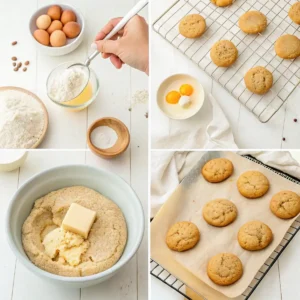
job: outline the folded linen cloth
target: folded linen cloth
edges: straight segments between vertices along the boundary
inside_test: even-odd
[[[181,181],[194,166],[196,162],[200,159],[205,152],[203,151],[180,152],[168,151],[153,151],[151,157],[151,216],[153,218],[164,202],[165,202]],[[275,152],[253,151],[249,152],[244,151],[237,153],[243,155],[249,154],[264,163],[268,165],[300,179],[300,165],[292,156],[289,151],[273,151]]]

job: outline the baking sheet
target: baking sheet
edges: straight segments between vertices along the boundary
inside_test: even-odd
[[[219,292],[219,299],[234,298],[240,296],[247,288],[260,268],[279,244],[293,222],[296,218],[288,220],[282,220],[274,216],[269,209],[269,203],[273,194],[285,189],[300,193],[300,186],[249,160],[230,152],[209,152],[202,158],[177,188],[153,220],[151,226],[151,257],[159,264],[197,292],[207,296],[214,293],[209,287]],[[206,273],[206,266],[209,258],[220,252],[230,252],[235,254],[241,259],[244,269],[244,273],[241,279],[233,285],[225,287],[214,284],[208,277]],[[273,231],[274,239],[270,246],[263,250],[254,252],[246,251],[239,246],[237,239],[237,232],[242,225],[251,220],[260,220],[267,224]],[[200,241],[195,248],[183,253],[172,252],[165,244],[165,235],[170,226],[176,222],[186,220],[196,224],[200,230],[201,236]],[[227,198],[236,204],[238,211],[238,217],[234,222],[226,227],[218,228],[208,225],[202,217],[202,208],[206,202],[217,198]],[[267,176],[270,182],[270,189],[264,197],[253,200],[249,200],[241,196],[236,187],[236,181],[240,174],[247,170],[258,170]],[[233,162],[235,170],[232,176],[227,180],[221,183],[213,184],[206,182],[199,171],[207,160],[220,156],[228,158]],[[225,298],[220,293],[225,294]]]

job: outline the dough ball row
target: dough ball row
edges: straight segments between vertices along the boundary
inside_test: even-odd
[[[271,72],[264,67],[260,66],[253,67],[244,76],[244,81],[248,90],[255,94],[262,95],[268,92],[271,88],[273,84],[273,76]],[[222,40],[215,43],[212,47],[210,52],[210,56],[213,63],[219,67],[229,67],[238,59],[238,51],[235,45],[230,40]],[[261,34],[267,27],[267,19],[265,15],[259,11],[248,11],[241,16],[239,20],[239,26],[242,31],[247,34]],[[198,38],[206,31],[206,23],[204,18],[198,14],[191,14],[184,17],[179,24],[179,31],[185,38]],[[294,59],[300,56],[300,39],[296,36],[287,34],[278,38],[275,44],[275,52],[280,58],[287,59]],[[300,25],[300,1],[291,6],[288,14],[294,23]],[[220,7],[225,7],[232,4],[233,0],[211,0],[212,3]]]
[[[238,257],[231,253],[219,253],[210,259],[207,265],[207,275],[214,283],[224,286],[232,284],[241,278],[243,273],[243,267],[242,263]],[[258,251],[267,247],[273,241],[273,233],[269,226],[262,222],[257,220],[253,220],[246,223],[240,227],[237,236],[238,243],[244,249],[248,251]],[[200,239],[200,232],[198,228],[194,223],[187,221],[180,221],[171,226],[166,235],[166,244],[171,250],[179,252],[187,251],[195,247]],[[236,220],[239,211],[233,202],[226,199],[216,199],[206,203],[203,208],[202,213],[204,220],[210,225],[217,227],[224,227],[230,224]],[[247,171],[240,175],[237,181],[237,187],[241,195],[249,199],[255,199],[263,196],[268,192],[270,185],[268,178],[259,171]],[[291,191],[282,191],[275,194],[270,201],[270,209],[274,215],[282,219],[289,219],[297,216],[300,212],[300,196]],[[230,160],[223,158],[217,158],[209,161],[204,165],[201,172],[205,180],[213,184],[222,182],[227,179],[233,174],[234,166]]]

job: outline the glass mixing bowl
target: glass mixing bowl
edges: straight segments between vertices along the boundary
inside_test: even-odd
[[[73,111],[79,111],[84,109],[90,105],[94,101],[98,94],[99,90],[99,81],[94,71],[89,67],[89,80],[86,86],[83,90],[80,95],[71,100],[64,102],[60,102],[53,100],[49,94],[49,84],[52,80],[54,78],[58,76],[66,69],[77,62],[72,61],[68,62],[58,65],[55,69],[54,68],[48,77],[46,85],[47,90],[47,94],[51,101],[58,105]]]

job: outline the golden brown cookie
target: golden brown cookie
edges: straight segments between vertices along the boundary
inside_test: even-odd
[[[210,52],[210,55],[212,60],[217,66],[222,67],[227,67],[233,64],[236,60],[238,56],[238,51],[234,44],[230,41],[226,40],[221,40],[214,44]]]
[[[171,226],[167,233],[166,240],[167,246],[172,250],[180,252],[188,250],[194,247],[198,242],[200,238],[200,234],[199,230],[196,225],[190,222],[186,221],[181,221],[183,222],[178,222]]]
[[[201,15],[197,14],[191,14],[186,16],[180,21],[179,26],[179,31],[184,37],[189,38],[195,38],[199,37],[204,33],[206,28],[206,24],[205,20]]]
[[[210,279],[215,283],[219,285],[226,286],[232,284],[241,278],[243,273],[243,268],[242,264],[240,260],[236,255],[229,253],[220,253],[211,258],[208,263],[207,268],[207,273]]]
[[[288,14],[292,21],[299,25],[300,25],[300,2],[297,2],[293,4],[290,9]]]
[[[258,11],[248,11],[241,16],[239,20],[239,26],[242,31],[249,34],[255,34],[263,32],[266,29],[267,25],[267,19],[265,15]]]
[[[215,183],[221,182],[225,180],[232,175],[234,169],[233,165],[231,161],[225,158],[217,158],[209,161],[203,166],[202,170],[202,174],[203,176],[208,182]]]
[[[243,225],[240,229],[238,233],[238,241],[240,245],[243,249],[252,251],[256,250],[260,250],[266,248],[271,242],[273,238],[273,234],[270,228],[265,224],[259,221],[250,221]]]
[[[208,201],[210,202],[206,203],[203,209],[203,216],[206,222],[211,225],[218,227],[222,227],[226,226],[231,223],[236,219],[237,215],[237,209],[234,203],[228,200],[224,199],[215,199],[217,200]]]
[[[270,208],[273,213],[274,214],[278,217],[282,219],[288,219],[292,218],[296,216],[300,213],[300,196],[295,193],[291,191],[281,191],[273,196],[270,203]]]
[[[265,68],[260,66],[258,66],[249,70],[246,74],[244,78],[244,81],[247,88],[253,93],[261,95],[266,93],[269,91],[273,84],[273,77],[272,73]]]
[[[222,7],[224,7],[232,4],[233,2],[233,0],[211,0],[211,2],[217,6]]]
[[[292,59],[297,58],[300,54],[300,40],[296,36],[288,34],[287,34],[278,38],[275,44],[275,51],[278,56],[284,59]]]
[[[260,172],[256,171],[248,171],[240,175],[240,176],[237,182],[237,186],[239,191],[244,197],[252,199],[261,197],[266,194],[269,189],[269,181],[265,175]]]

